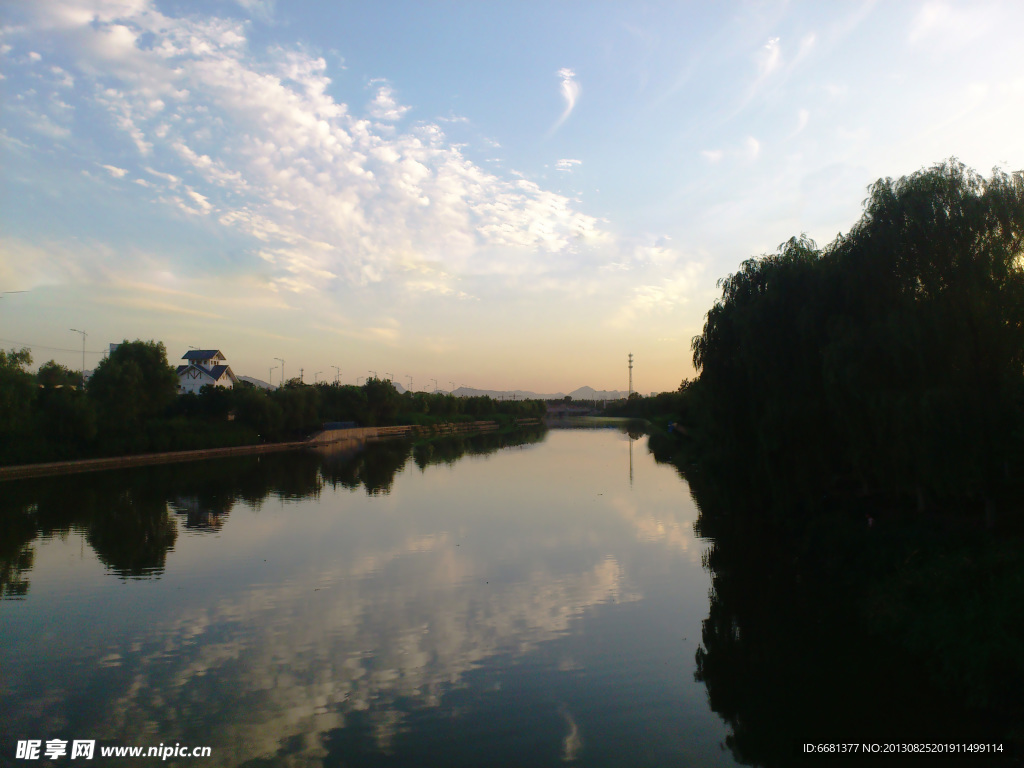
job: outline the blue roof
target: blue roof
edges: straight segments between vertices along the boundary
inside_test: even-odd
[[[238,379],[228,365],[221,365],[213,366],[208,369],[198,365],[179,365],[176,370],[176,374],[180,375],[192,368],[202,372],[203,376],[208,376],[216,381],[226,374],[234,381]]]
[[[220,350],[189,350],[181,359],[196,360],[220,359],[222,360],[226,359]]]

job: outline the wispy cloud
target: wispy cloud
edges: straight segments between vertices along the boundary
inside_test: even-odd
[[[780,38],[776,37],[769,40],[762,48],[759,52],[757,59],[759,78],[764,79],[777,69],[781,63],[782,59],[780,43]]]
[[[922,6],[911,22],[908,39],[914,45],[926,40],[933,44],[937,42],[944,48],[954,48],[959,47],[982,36],[991,26],[991,14],[983,8],[956,8],[945,2],[928,2]]]
[[[263,21],[268,21],[272,19],[274,10],[275,0],[235,0],[239,5],[255,17]]]
[[[576,76],[574,70],[567,68],[562,68],[557,73],[559,78],[561,78],[561,94],[565,104],[563,112],[551,129],[551,133],[555,132],[568,118],[574,109],[581,91],[581,87],[575,79]]]
[[[810,112],[806,109],[800,109],[798,113],[797,126],[793,134],[794,136],[802,132],[806,127],[810,118]]]
[[[556,164],[556,169],[560,171],[567,172],[571,171],[573,167],[582,163],[582,161],[575,159],[559,159]]]

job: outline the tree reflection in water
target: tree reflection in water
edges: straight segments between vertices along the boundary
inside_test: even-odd
[[[317,450],[287,452],[275,455],[272,462],[258,456],[233,458],[5,482],[0,497],[0,597],[13,600],[27,595],[35,555],[33,544],[37,539],[80,533],[111,573],[122,579],[158,578],[178,537],[177,518],[185,529],[199,533],[220,531],[236,502],[242,501],[258,509],[268,498],[291,499],[318,497],[325,484],[355,489],[363,487],[368,495],[388,494],[396,476],[412,457],[421,471],[430,464],[453,463],[463,456],[489,453],[514,445],[526,445],[544,439],[542,428],[511,433],[448,437],[417,444],[400,440],[373,442],[362,446],[346,443]]]
[[[711,706],[732,728],[726,744],[740,763],[770,767],[794,765],[802,743],[1006,741],[1007,724],[968,708],[959,696],[937,688],[929,670],[903,650],[865,627],[862,576],[865,572],[865,542],[873,534],[860,517],[839,515],[800,527],[783,528],[757,513],[756,494],[735,478],[709,477],[694,468],[681,468],[701,513],[693,526],[696,534],[710,543],[702,561],[712,576],[709,610],[696,656],[696,679],[706,685]],[[878,758],[843,758],[841,765],[872,764]],[[972,765],[970,757],[959,756],[949,764]],[[983,764],[1005,764],[988,756]]]

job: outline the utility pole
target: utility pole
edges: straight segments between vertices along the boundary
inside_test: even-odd
[[[86,332],[75,329],[69,329],[70,331],[78,333],[82,335],[82,358],[81,375],[82,385],[84,388],[85,382],[84,376],[85,354],[85,348],[86,338],[88,334]]]
[[[405,376],[409,379],[409,391],[412,392],[413,390],[413,378],[410,374]]]
[[[277,357],[273,358],[281,363],[282,378],[281,379],[280,387],[284,388],[283,387],[286,381],[284,372],[284,368],[285,360]]]
[[[629,353],[628,359],[629,365],[629,398],[633,393],[633,381],[632,377],[633,363],[633,354]]]
[[[300,368],[300,383],[304,383],[304,368]]]

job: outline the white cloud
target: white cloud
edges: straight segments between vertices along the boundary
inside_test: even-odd
[[[36,114],[31,121],[30,126],[37,132],[54,139],[63,139],[68,138],[71,134],[70,129],[57,123],[49,116],[45,114]]]
[[[765,78],[777,69],[781,63],[781,54],[780,39],[776,37],[769,40],[760,50],[757,57],[758,69],[760,78]]]
[[[760,143],[756,138],[749,136],[745,140],[744,145],[747,156],[751,159],[756,159],[760,153],[761,147]]]
[[[376,97],[370,106],[370,114],[378,120],[395,121],[400,120],[411,107],[399,105],[395,100],[392,89],[387,86],[383,86],[378,89]]]
[[[574,165],[580,165],[582,161],[575,159],[561,159],[557,161],[556,166],[557,170],[567,172],[572,170]]]
[[[707,161],[713,164],[720,162],[724,155],[723,150],[704,150],[700,153]]]
[[[108,171],[113,178],[122,178],[129,172],[125,169],[121,168],[111,165],[104,164],[100,166]]]
[[[794,133],[794,135],[801,133],[806,127],[809,121],[810,113],[808,109],[799,109],[798,116],[797,127]]]
[[[922,6],[911,23],[908,38],[913,45],[926,40],[933,44],[939,42],[943,47],[952,48],[959,47],[982,36],[991,26],[990,14],[984,9],[971,8],[966,10],[954,7],[942,2],[929,2]]]
[[[469,160],[436,123],[399,127],[410,107],[398,103],[392,85],[380,80],[366,116],[355,115],[332,96],[325,58],[302,49],[251,51],[245,23],[215,18],[165,16],[147,1],[63,0],[53,15],[38,11],[35,28],[46,28],[66,55],[59,78],[74,77],[77,94],[108,114],[114,140],[120,138],[116,164],[99,162],[110,173],[125,166],[124,150],[134,151],[147,178],[137,180],[139,193],[150,188],[154,203],[192,215],[210,215],[216,224],[254,239],[251,254],[260,257],[271,287],[283,291],[328,291],[335,282],[359,285],[388,281],[415,293],[467,294],[456,282],[467,276],[501,275],[528,288],[542,283],[525,278],[562,270],[570,272],[610,238],[596,219],[577,210],[572,200],[512,174],[502,177]],[[571,69],[560,70],[566,119],[581,92]],[[425,276],[407,268],[410,259],[438,261],[445,277]],[[565,158],[558,167],[566,170],[579,162]],[[69,131],[50,124],[51,135]]]
[[[692,294],[698,289],[705,268],[702,262],[690,261],[678,267],[656,282],[637,286],[633,288],[631,297],[609,318],[608,325],[615,328],[626,328],[645,318],[669,313],[688,303]],[[662,262],[677,262],[679,254],[661,253]]]
[[[143,168],[148,173],[167,182],[171,187],[176,186],[180,183],[181,179],[174,175],[169,173],[158,171],[147,166]]]
[[[235,0],[239,5],[255,17],[265,21],[272,19],[275,4],[274,0]]]
[[[579,84],[575,79],[575,74],[573,70],[568,68],[562,68],[557,73],[561,80],[561,94],[565,104],[563,112],[552,128],[551,132],[555,131],[563,124],[573,111],[579,96],[581,89]]]
[[[207,198],[190,187],[186,186],[186,193],[192,200],[203,214],[208,214],[214,207],[208,202]]]

